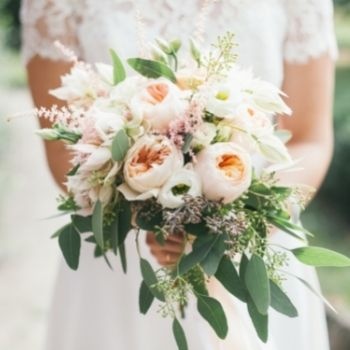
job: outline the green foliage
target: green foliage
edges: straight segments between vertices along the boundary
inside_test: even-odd
[[[19,12],[21,0],[2,0],[0,3],[0,25],[5,28],[5,44],[9,47],[13,49],[19,49],[21,40],[20,39],[20,23]]]
[[[187,350],[188,348],[186,337],[183,329],[181,325],[177,319],[175,318],[173,322],[173,327],[172,327],[175,339],[179,350]]]
[[[277,311],[289,317],[296,317],[298,316],[298,312],[297,310],[287,295],[277,284],[272,281],[270,281],[271,301],[271,307]]]
[[[66,262],[69,267],[74,270],[77,270],[79,265],[79,261],[81,242],[81,238],[79,233],[72,224],[71,224],[64,227],[60,233],[58,238],[60,247]]]
[[[139,309],[142,314],[146,314],[151,306],[154,300],[154,296],[147,285],[143,280],[140,287],[139,296]]]
[[[148,78],[155,78],[164,77],[168,79],[173,82],[176,82],[176,77],[174,73],[169,66],[158,61],[154,61],[146,59],[138,58],[131,58],[127,60],[127,61],[130,66],[136,71],[140,74]]]
[[[103,219],[103,207],[101,202],[97,201],[94,208],[92,218],[92,231],[99,247],[102,249],[104,248],[104,240]]]
[[[129,139],[124,129],[121,129],[114,137],[114,138],[112,142],[112,158],[114,161],[119,162],[123,161],[124,157],[125,157],[130,145]]]
[[[114,85],[116,85],[126,79],[126,73],[123,64],[121,60],[115,51],[111,49],[110,52],[112,58],[113,66],[113,81]]]
[[[164,295],[158,290],[157,285],[158,280],[156,275],[152,267],[148,261],[144,259],[141,258],[140,262],[141,272],[144,280],[151,292],[155,297],[161,301],[165,301]]]

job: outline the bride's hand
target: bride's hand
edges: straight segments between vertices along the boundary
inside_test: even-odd
[[[160,265],[167,267],[171,267],[177,263],[184,249],[184,238],[182,234],[173,234],[168,237],[164,245],[160,245],[157,241],[153,232],[148,232],[147,234],[146,241],[149,247],[152,254],[156,259]]]

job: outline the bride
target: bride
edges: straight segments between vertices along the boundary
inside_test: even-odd
[[[305,170],[281,176],[283,182],[307,184],[317,188],[323,179],[331,158],[332,148],[332,101],[334,66],[336,51],[332,16],[333,12],[331,0],[190,0],[181,3],[174,0],[55,0],[23,0],[22,8],[23,38],[23,53],[27,67],[29,85],[36,106],[61,105],[47,91],[59,85],[61,75],[67,73],[70,67],[53,44],[56,39],[73,50],[83,59],[89,62],[108,61],[108,48],[114,48],[123,58],[137,55],[141,40],[148,41],[160,36],[169,39],[178,37],[186,39],[203,25],[206,42],[213,42],[217,36],[229,30],[235,33],[238,44],[239,62],[246,67],[252,67],[256,75],[281,87],[288,96],[288,104],[294,111],[294,116],[279,121],[281,127],[289,129],[295,135],[288,146],[294,158],[301,158]],[[102,260],[94,259],[89,244],[83,247],[79,272],[72,272],[63,263],[59,272],[49,324],[46,350],[153,350],[176,349],[169,322],[160,316],[155,306],[146,317],[139,314],[137,303],[139,284],[141,280],[137,259],[129,256],[130,267],[125,277],[116,261],[112,272]],[[286,290],[300,312],[299,318],[290,319],[272,311],[270,315],[270,337],[267,344],[261,344],[247,316],[247,311],[241,303],[223,290],[213,281],[209,289],[223,304],[230,323],[230,333],[225,341],[218,340],[190,304],[185,322],[190,350],[261,350],[329,350],[324,309],[322,303],[296,280],[290,279],[285,282]],[[160,247],[149,232],[143,246],[144,254],[154,255],[154,264],[172,265],[181,253],[181,237],[175,238]],[[55,180],[64,189],[65,174],[69,166],[67,153],[62,144],[49,142],[45,145],[48,163]],[[290,271],[306,280],[318,289],[318,283],[315,271],[291,260],[289,266]],[[291,247],[297,244],[294,239],[280,232],[272,232],[271,237],[272,242]],[[128,243],[128,255],[135,254],[132,237]],[[41,119],[42,127],[47,122]]]

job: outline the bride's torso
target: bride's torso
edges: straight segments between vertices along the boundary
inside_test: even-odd
[[[332,37],[331,18],[332,12],[330,0],[190,0],[183,2],[172,0],[59,0],[23,0],[22,8],[23,36],[23,51],[26,62],[35,54],[54,59],[59,58],[60,54],[53,44],[56,39],[71,47],[84,59],[90,62],[108,61],[108,48],[114,48],[123,58],[137,55],[140,44],[140,33],[144,36],[144,40],[148,42],[160,36],[166,39],[180,38],[185,40],[192,36],[198,28],[200,21],[200,15],[203,4],[208,3],[206,19],[203,23],[205,43],[209,44],[215,41],[218,35],[230,31],[236,34],[238,61],[245,67],[252,67],[256,75],[279,86],[283,79],[283,60],[287,59],[301,62],[326,50],[334,50],[334,41]],[[138,9],[145,25],[140,30],[135,15]]]

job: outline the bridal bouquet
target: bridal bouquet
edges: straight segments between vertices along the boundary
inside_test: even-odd
[[[198,312],[211,326],[219,337],[224,339],[229,331],[223,306],[208,292],[207,281],[215,277],[228,292],[246,304],[250,316],[260,338],[266,342],[268,337],[268,310],[272,308],[290,317],[296,317],[298,312],[283,289],[284,274],[283,269],[291,255],[310,266],[350,266],[350,259],[323,248],[306,246],[305,237],[311,234],[292,219],[292,207],[303,205],[308,199],[302,187],[279,186],[277,172],[295,166],[284,143],[290,138],[287,132],[275,129],[273,115],[292,114],[283,101],[279,89],[267,82],[254,77],[251,71],[240,69],[236,64],[234,36],[230,32],[219,39],[206,54],[192,40],[184,60],[179,57],[181,42],[158,40],[150,49],[150,58],[129,58],[126,63],[137,73],[129,76],[122,61],[115,52],[111,51],[113,65],[99,64],[92,66],[76,60],[70,73],[62,77],[62,85],[50,93],[67,103],[65,108],[37,109],[38,116],[52,121],[52,127],[38,132],[45,140],[63,140],[71,153],[71,169],[67,175],[68,195],[60,197],[58,209],[71,215],[69,223],[55,233],[67,264],[73,269],[78,268],[81,239],[95,244],[95,256],[103,256],[109,264],[108,252],[119,254],[124,271],[128,269],[124,244],[127,235],[135,235],[143,279],[140,289],[140,311],[145,315],[155,298],[159,301],[162,315],[172,317],[174,334],[179,349],[187,349],[185,334],[180,322],[191,294],[197,299]],[[176,266],[155,269],[141,254],[137,239],[145,231],[152,231],[161,245],[171,235],[182,233],[184,238],[184,251]],[[290,251],[285,247],[276,247],[269,243],[268,236],[273,226],[302,241],[300,247]],[[312,289],[308,282],[300,280],[305,286]]]

